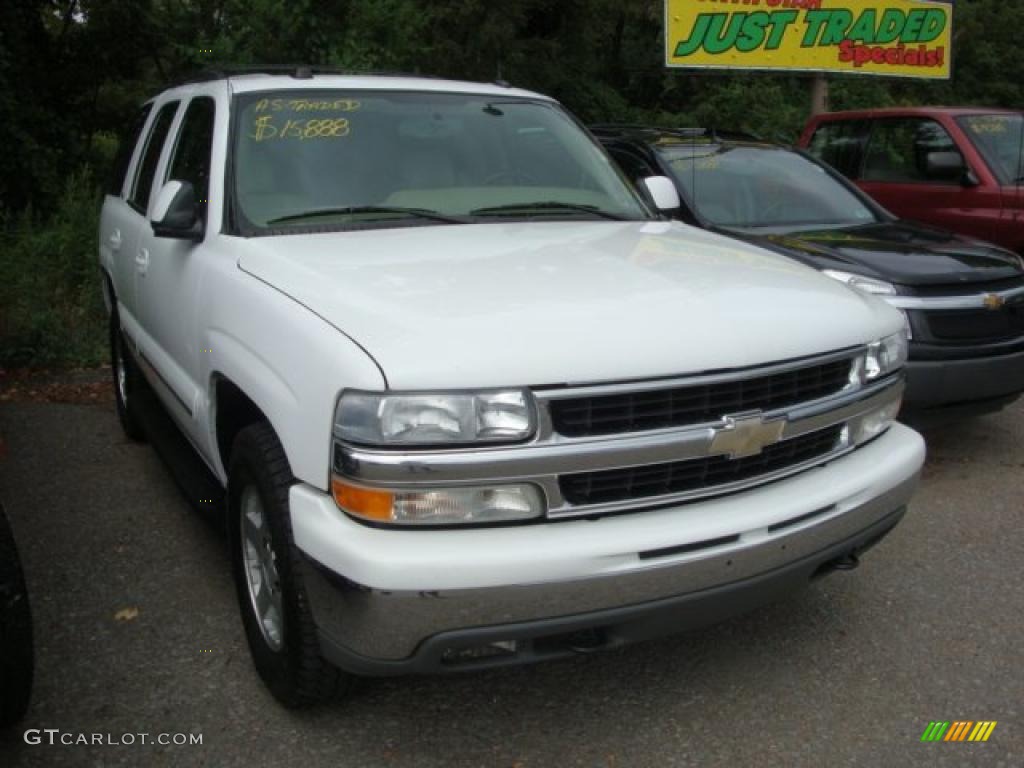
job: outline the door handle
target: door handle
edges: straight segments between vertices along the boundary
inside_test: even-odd
[[[112,251],[116,252],[120,250],[122,243],[122,238],[120,230],[115,230],[108,239],[108,242]]]
[[[149,253],[147,249],[140,249],[136,255],[135,260],[139,274],[145,275],[148,269],[149,259]]]

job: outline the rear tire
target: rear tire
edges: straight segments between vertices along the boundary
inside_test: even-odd
[[[256,670],[276,699],[288,708],[307,706],[335,696],[346,686],[348,677],[322,657],[316,628],[301,576],[300,554],[293,541],[288,500],[289,489],[295,482],[282,447],[272,429],[264,422],[243,429],[235,440],[230,459],[228,496],[229,534],[232,562],[243,626]]]
[[[34,655],[31,616],[24,579],[12,533],[1,505],[0,506],[0,728],[12,725],[22,718],[28,709],[33,681]]]
[[[145,384],[141,374],[129,351],[121,328],[117,311],[111,313],[109,334],[110,338],[110,354],[116,405],[119,420],[126,436],[135,442],[145,442],[145,435],[138,413],[138,398]]]

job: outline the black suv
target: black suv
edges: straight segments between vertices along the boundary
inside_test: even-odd
[[[675,216],[688,224],[748,241],[790,256],[856,288],[880,296],[906,313],[912,336],[905,411],[913,415],[977,413],[999,409],[1016,399],[1024,389],[1024,264],[1018,255],[993,245],[894,217],[828,166],[799,150],[760,140],[749,135],[702,129],[668,129],[642,126],[598,125],[590,129],[633,182],[652,176],[667,176],[674,181],[683,204]]]

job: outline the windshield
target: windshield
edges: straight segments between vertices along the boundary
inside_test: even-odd
[[[647,219],[652,216],[604,153],[557,104],[496,96],[335,90],[319,91],[262,92],[237,96],[233,165],[234,216],[240,230],[254,235],[262,229],[387,226],[452,224],[512,218],[596,220],[601,219]]]
[[[793,151],[773,147],[703,145],[657,147],[692,208],[708,221],[721,226],[744,228],[771,227],[806,227],[872,223],[877,220],[875,214],[853,193],[818,164]]]
[[[1021,157],[1022,147],[1024,143],[1024,117],[1018,114],[983,114],[961,117],[956,120],[986,161],[1002,184],[1014,184],[1024,180],[1024,162]]]

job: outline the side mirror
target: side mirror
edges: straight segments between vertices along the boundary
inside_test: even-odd
[[[671,211],[681,208],[681,200],[677,188],[672,180],[664,176],[645,177],[642,181],[656,208],[660,211]]]
[[[966,167],[963,159],[959,152],[949,151],[929,152],[926,156],[926,173],[929,179],[962,183],[966,180],[969,171]]]
[[[159,237],[189,240],[195,242],[201,240],[204,234],[203,222],[198,215],[195,192],[191,183],[171,180],[162,187],[157,197],[151,222],[155,236]]]

